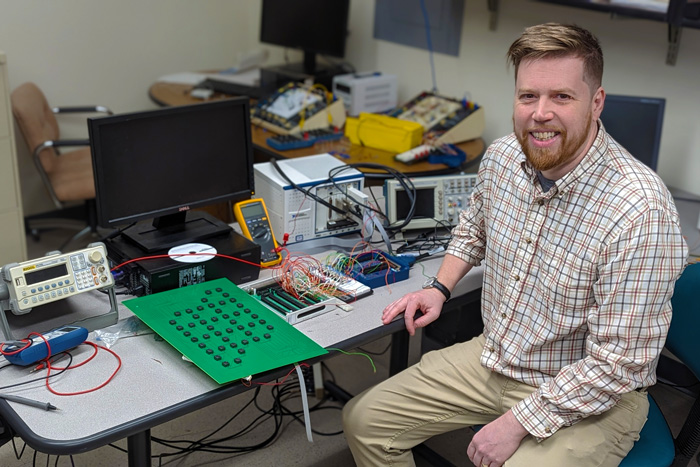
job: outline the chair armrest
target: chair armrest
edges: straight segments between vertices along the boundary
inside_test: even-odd
[[[63,204],[58,198],[52,186],[48,175],[41,162],[40,157],[41,152],[48,148],[75,146],[88,146],[90,143],[89,139],[74,140],[47,140],[37,146],[33,152],[33,157],[34,163],[41,177],[42,181],[49,192],[51,198],[57,208],[59,209],[63,208]],[[60,157],[60,153],[54,150],[54,154],[56,157]]]
[[[63,113],[105,113],[112,116],[113,112],[109,108],[102,106],[73,106],[71,107],[53,107],[52,112],[56,114]]]
[[[80,146],[86,146],[90,145],[89,139],[77,139],[75,140],[55,140],[47,141],[42,144],[42,148],[50,146],[57,147]],[[52,143],[47,146],[45,145],[48,143]]]

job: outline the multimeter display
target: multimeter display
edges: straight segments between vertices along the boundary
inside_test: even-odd
[[[261,263],[264,267],[276,264],[281,261],[281,257],[277,250],[277,245],[268,217],[264,202],[260,199],[251,199],[253,200],[244,201],[237,203],[234,207],[234,213],[244,235],[251,240],[261,246]]]
[[[255,219],[259,220],[265,217],[265,213],[260,203],[252,203],[241,207],[241,210],[245,219]]]

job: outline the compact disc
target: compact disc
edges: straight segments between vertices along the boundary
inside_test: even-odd
[[[208,261],[215,257],[217,251],[213,246],[199,243],[190,243],[173,247],[168,252],[172,259],[184,263],[198,263]]]

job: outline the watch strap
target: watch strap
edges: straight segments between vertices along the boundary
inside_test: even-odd
[[[438,281],[436,277],[434,277],[431,281],[428,286],[428,288],[434,288],[438,290],[445,296],[446,300],[446,303],[451,297],[451,293],[450,291],[445,285]]]

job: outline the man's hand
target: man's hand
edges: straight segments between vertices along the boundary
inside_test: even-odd
[[[403,312],[406,328],[412,337],[415,333],[415,329],[424,327],[438,318],[442,310],[442,306],[446,300],[444,295],[438,289],[430,288],[407,294],[398,300],[389,305],[383,310],[382,321],[384,324],[388,324],[398,315]],[[419,309],[423,315],[415,319],[414,318]]]
[[[476,467],[501,467],[505,462],[517,449],[521,441],[528,433],[510,410],[492,422],[486,425],[474,435],[467,449],[467,453],[469,458]]]

